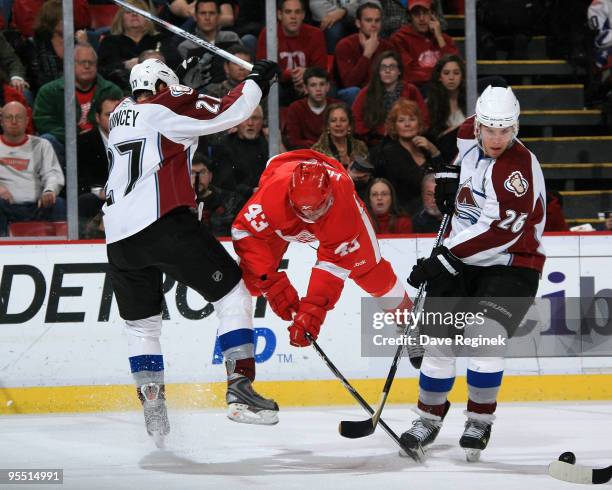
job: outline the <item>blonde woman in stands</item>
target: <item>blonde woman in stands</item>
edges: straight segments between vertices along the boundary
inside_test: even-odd
[[[354,135],[354,123],[352,113],[349,107],[345,103],[339,102],[328,105],[325,111],[323,119],[324,123],[323,131],[319,139],[312,147],[312,149],[319,152],[339,160],[346,169],[356,157],[362,157],[367,160],[368,154],[368,149],[364,142],[358,139]]]

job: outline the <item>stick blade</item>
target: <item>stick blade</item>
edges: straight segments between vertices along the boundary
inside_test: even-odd
[[[549,464],[548,471],[549,475],[559,480],[577,484],[593,484],[593,469],[588,467],[568,463],[560,461],[554,461]]]
[[[370,435],[374,433],[375,427],[372,418],[360,421],[341,421],[339,427],[339,433],[344,437],[353,439],[365,437]]]

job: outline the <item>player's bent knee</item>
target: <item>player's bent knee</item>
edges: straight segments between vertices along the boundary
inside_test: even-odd
[[[126,333],[133,336],[140,337],[159,338],[161,334],[162,322],[162,316],[161,313],[147,318],[136,320],[126,320],[125,327]]]

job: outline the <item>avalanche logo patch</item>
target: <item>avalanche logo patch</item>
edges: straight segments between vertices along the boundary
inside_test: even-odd
[[[455,212],[459,218],[467,220],[472,224],[476,223],[481,213],[481,210],[474,197],[471,180],[470,177],[459,189],[456,197],[455,206]]]
[[[512,193],[517,197],[521,197],[526,194],[529,186],[528,182],[522,175],[520,171],[513,171],[505,181],[504,184],[505,189]]]
[[[193,93],[193,88],[182,85],[171,85],[170,88],[170,94],[174,97],[178,97],[185,94],[189,94]]]

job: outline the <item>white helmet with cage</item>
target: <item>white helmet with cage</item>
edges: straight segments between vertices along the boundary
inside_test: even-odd
[[[479,97],[476,104],[476,136],[478,137],[481,124],[493,128],[501,128],[514,127],[514,132],[513,137],[515,138],[518,134],[520,107],[518,100],[510,87],[494,87],[489,85]]]
[[[179,84],[179,80],[176,74],[164,63],[158,59],[148,59],[132,67],[130,74],[130,82],[132,93],[138,90],[145,90],[150,91],[154,94],[157,92],[156,87],[158,80],[170,85]]]

